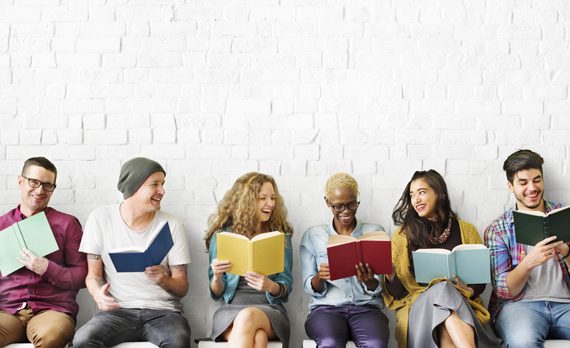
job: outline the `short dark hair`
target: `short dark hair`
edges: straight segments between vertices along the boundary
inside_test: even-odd
[[[23,166],[21,175],[24,175],[27,169],[31,166],[38,166],[43,168],[55,174],[55,181],[57,178],[57,170],[54,164],[46,158],[44,157],[31,157],[33,158],[29,158],[25,161]]]
[[[538,169],[542,175],[543,171],[542,166],[545,160],[537,153],[527,149],[522,149],[513,153],[505,160],[503,165],[503,169],[506,173],[507,180],[512,184],[516,173],[523,170],[534,169]]]

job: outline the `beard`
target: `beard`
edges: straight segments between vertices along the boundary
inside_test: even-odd
[[[539,200],[535,203],[530,204],[529,202],[527,205],[527,199],[526,201],[524,195],[516,195],[515,197],[517,202],[517,206],[518,208],[519,204],[529,209],[533,210],[539,207],[543,201],[543,192],[541,191],[539,196]]]

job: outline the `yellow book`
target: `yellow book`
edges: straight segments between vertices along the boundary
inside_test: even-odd
[[[269,275],[283,272],[284,268],[284,249],[285,237],[283,233],[275,231],[260,234],[254,237],[250,240],[245,236],[239,234],[228,232],[219,232],[217,235],[217,260],[229,260],[232,265],[229,273],[236,274],[242,276],[248,271],[253,271],[265,275]]]

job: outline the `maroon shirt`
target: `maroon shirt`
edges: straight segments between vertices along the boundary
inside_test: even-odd
[[[22,307],[23,303],[27,303],[34,313],[44,310],[53,310],[65,313],[75,319],[79,307],[76,301],[76,296],[79,289],[85,287],[85,279],[87,272],[87,266],[86,255],[78,251],[82,235],[82,228],[77,218],[48,207],[44,211],[58,244],[59,250],[46,256],[49,262],[46,272],[41,276],[24,267],[4,278],[0,273],[0,309],[9,313],[14,314]],[[27,218],[20,211],[19,206],[0,217],[0,231],[17,222]]]

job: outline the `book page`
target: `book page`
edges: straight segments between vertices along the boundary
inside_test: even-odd
[[[514,210],[517,212],[523,214],[533,215],[536,216],[545,217],[548,215],[540,211],[530,210]],[[551,212],[552,214],[552,211]]]
[[[364,240],[390,240],[390,239],[387,233],[383,231],[376,231],[372,232],[369,232],[364,234],[357,239]]]
[[[477,249],[487,249],[487,247],[485,245],[481,244],[461,244],[454,247],[452,251],[470,250]]]
[[[149,240],[145,246],[127,246],[123,247],[115,248],[109,251],[110,255],[112,253],[142,253],[146,251],[150,247],[157,237],[163,230],[165,226],[169,224],[166,220],[165,222],[160,225],[160,227],[154,230],[152,238]],[[168,226],[168,230],[170,234],[170,229]]]
[[[343,244],[347,243],[356,242],[357,240],[356,238],[348,235],[330,235],[327,244],[327,246],[331,246]]]
[[[555,214],[562,211],[570,208],[570,205],[562,207],[555,209],[554,209],[547,213],[546,215],[550,215]]]
[[[446,249],[440,248],[427,248],[425,249],[419,249],[414,252],[418,253],[422,253],[437,254],[448,255],[452,253],[452,251]]]
[[[250,241],[253,242],[259,240],[276,237],[277,236],[283,233],[279,232],[280,231],[273,231],[271,232],[261,233],[253,237]],[[241,237],[243,237],[247,239],[247,237],[243,236]]]
[[[129,246],[128,247],[124,247],[112,249],[113,250],[109,251],[110,254],[117,253],[142,253],[144,252],[146,248],[145,247],[141,247]]]

